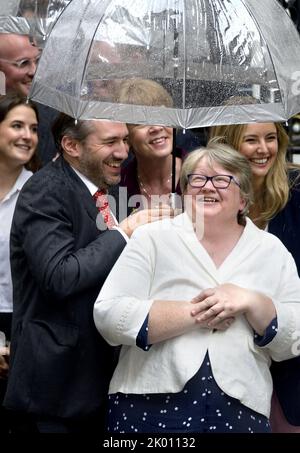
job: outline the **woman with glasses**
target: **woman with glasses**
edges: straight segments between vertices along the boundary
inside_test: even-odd
[[[300,276],[300,243],[299,239],[300,225],[300,182],[299,173],[300,167],[287,161],[287,154],[289,138],[281,123],[253,123],[251,124],[242,124],[218,126],[211,128],[210,136],[215,140],[225,143],[233,147],[247,158],[251,166],[254,201],[250,209],[249,216],[259,228],[266,229],[280,239],[292,255],[295,261]],[[276,394],[273,399],[273,407],[271,412],[272,432],[300,432],[300,357],[295,359],[278,363],[274,362],[271,368]]]
[[[296,354],[293,334],[300,326],[300,282],[293,259],[281,242],[274,236],[256,227],[246,215],[252,198],[250,165],[245,157],[223,144],[209,144],[207,148],[194,151],[186,159],[182,167],[181,182],[185,211],[173,219],[139,228],[132,237],[102,288],[94,307],[94,317],[97,328],[110,344],[122,346],[119,361],[110,384],[108,423],[110,432],[182,433],[223,432],[233,433],[270,432],[269,417],[272,388],[269,366],[271,359],[284,360]]]
[[[32,174],[32,172],[38,169],[38,161],[36,153],[38,138],[37,134],[38,122],[37,108],[32,102],[16,95],[7,95],[0,97],[0,226],[0,329],[3,342],[10,339],[10,335],[13,305],[12,285],[10,268],[9,247],[10,232],[12,219],[17,199],[22,187]],[[7,357],[10,351],[2,349],[0,353],[0,418],[3,422],[0,429],[6,430],[4,424],[8,416],[1,407],[6,385],[6,381],[8,370],[8,364]]]

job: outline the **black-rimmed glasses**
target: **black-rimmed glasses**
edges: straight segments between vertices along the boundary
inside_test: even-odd
[[[216,189],[227,189],[231,182],[232,181],[237,185],[240,187],[240,184],[238,180],[236,180],[234,176],[230,175],[220,175],[208,176],[200,174],[189,174],[188,176],[187,174],[188,182],[191,187],[198,188],[203,188],[209,180],[210,181],[211,181],[213,185]]]

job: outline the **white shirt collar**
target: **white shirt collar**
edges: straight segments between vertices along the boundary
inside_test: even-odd
[[[18,177],[13,186],[2,201],[3,202],[9,199],[11,196],[20,191],[25,183],[29,178],[32,174],[32,172],[25,169],[25,167],[23,167],[21,172]]]
[[[95,194],[98,189],[98,187],[88,179],[79,171],[72,166],[71,166],[74,171],[86,186],[90,192],[92,196]],[[129,239],[122,229],[121,229],[116,226],[117,227],[113,227],[114,231],[115,229],[117,230],[121,233],[127,243]],[[118,222],[116,218],[113,213],[112,211],[111,213],[115,220],[116,224],[118,224]]]
[[[95,194],[98,189],[99,188],[84,175],[78,170],[71,166],[74,171],[86,186],[90,192],[92,196]]]

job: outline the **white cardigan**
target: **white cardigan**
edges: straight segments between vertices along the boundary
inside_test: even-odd
[[[294,357],[297,330],[300,336],[300,282],[293,258],[281,242],[273,235],[259,229],[249,220],[236,246],[218,269],[206,251],[198,241],[188,216],[184,213],[172,219],[168,219],[143,226],[137,229],[110,273],[95,303],[94,318],[98,330],[111,345],[123,345],[118,363],[110,385],[109,393],[165,393],[181,391],[188,380],[192,378],[199,369],[208,349],[214,377],[220,388],[227,394],[240,400],[242,404],[268,417],[272,390],[272,382],[269,370],[270,358],[278,361]],[[253,330],[244,316],[240,315],[226,331],[211,331],[201,328],[152,346],[147,352],[136,346],[136,338],[154,300],[190,300],[204,289],[221,284],[229,281],[242,287],[259,291],[272,298],[277,310],[278,332],[270,343],[264,347],[259,347],[254,344]]]

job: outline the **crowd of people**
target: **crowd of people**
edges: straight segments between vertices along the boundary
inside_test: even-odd
[[[280,123],[257,123],[211,127],[206,145],[191,151],[182,144],[174,150],[174,129],[166,126],[129,124],[103,120],[78,120],[26,99],[42,51],[26,36],[0,33],[0,71],[5,75],[6,93],[0,99],[0,328],[10,345],[0,349],[0,417],[6,433],[143,433],[230,432],[241,433],[300,432],[300,407],[298,400],[300,377],[300,353],[295,346],[295,332],[300,332],[300,249],[297,233],[300,226],[300,187],[299,168],[287,161],[288,136]],[[166,88],[151,80],[133,79],[119,84],[117,98],[120,103],[172,107],[172,99]],[[180,212],[171,204],[172,181],[182,202]]]

